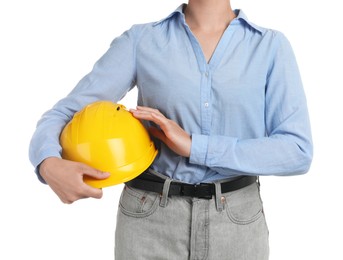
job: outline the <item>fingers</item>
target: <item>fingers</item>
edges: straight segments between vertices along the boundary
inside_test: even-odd
[[[110,173],[101,171],[93,168],[87,165],[82,165],[82,169],[83,175],[86,175],[93,178],[101,180],[101,179],[105,179],[109,177],[110,177]],[[103,193],[101,189],[91,187],[85,183],[84,182],[83,189],[85,189],[81,192],[85,195],[85,198],[90,197],[98,199],[102,198]]]
[[[94,198],[102,198],[102,190],[94,188],[89,186],[83,182],[83,176],[86,175],[93,177],[91,178],[104,179],[109,177],[109,173],[106,173],[95,169],[84,164],[63,159],[59,158],[55,158],[51,157],[44,160],[45,161],[41,164],[40,171],[42,175],[47,183],[60,199],[63,203],[70,204],[80,199],[91,197]]]
[[[138,111],[143,111],[153,113],[158,113],[162,115],[162,114],[159,110],[154,108],[141,106],[138,106],[136,107]]]
[[[84,198],[88,198],[89,197],[93,198],[98,199],[102,198],[103,194],[103,193],[102,189],[94,188],[86,184],[85,184],[83,192],[83,194],[85,194]]]
[[[169,119],[164,116],[159,110],[147,107],[145,107],[137,106],[137,109],[131,109],[130,112],[137,118],[142,120],[146,120],[151,121],[163,128],[166,126],[169,121]]]
[[[89,176],[96,179],[100,179],[99,180],[108,178],[110,175],[110,173],[101,171],[93,168],[87,165],[82,165],[82,174],[85,175]]]
[[[147,107],[136,106],[138,107],[135,109],[130,109],[130,112],[134,114],[135,116],[148,118],[150,118],[146,120],[152,119],[153,115],[154,116],[161,119],[165,118],[164,116],[159,110]]]
[[[131,109],[130,111],[133,115],[135,117],[142,120],[146,120],[151,121],[158,125],[161,130],[154,128],[149,129],[152,135],[153,135],[159,139],[163,142],[172,150],[176,153],[182,156],[189,157],[190,153],[191,143],[191,138],[189,134],[181,127],[176,122],[165,117],[159,110],[147,107],[142,107],[138,106],[137,109]]]

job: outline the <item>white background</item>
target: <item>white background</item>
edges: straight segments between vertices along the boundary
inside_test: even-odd
[[[0,159],[1,163],[0,214],[0,259],[47,259],[51,260],[58,259],[70,260],[79,259],[113,259],[114,227],[121,185],[104,189],[104,197],[100,200],[91,199],[79,201],[71,205],[63,205],[48,186],[39,183],[28,160],[28,144],[39,117],[59,99],[66,95],[91,68],[97,59],[105,52],[113,38],[119,35],[133,24],[159,20],[174,10],[183,1],[133,0],[118,1],[112,0],[61,0],[57,1],[39,0],[0,1],[0,82],[1,94]],[[343,232],[342,219],[342,177],[343,145],[342,138],[343,128],[341,122],[343,109],[341,92],[343,68],[342,40],[337,37],[342,32],[340,15],[339,1],[332,0],[320,1],[232,0],[232,8],[242,8],[253,23],[284,32],[292,44],[301,71],[310,111],[315,149],[315,155],[311,170],[307,175],[292,177],[262,177],[262,195],[270,231],[271,260],[343,259],[342,242],[340,237]],[[133,107],[135,102],[135,92],[121,102],[129,107]]]

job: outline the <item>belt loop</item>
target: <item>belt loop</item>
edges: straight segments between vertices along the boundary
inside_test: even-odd
[[[224,201],[225,201],[222,196],[221,187],[221,182],[216,182],[214,183],[215,187],[215,192],[216,208],[218,212],[221,212],[224,208]]]
[[[169,190],[170,186],[170,184],[172,181],[172,179],[168,178],[167,178],[164,183],[163,188],[163,189],[160,202],[160,206],[162,207],[166,207],[167,203]]]

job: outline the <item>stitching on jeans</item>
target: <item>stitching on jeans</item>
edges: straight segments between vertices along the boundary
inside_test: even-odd
[[[133,196],[140,200],[144,195],[145,197],[146,192],[144,192],[140,193],[136,191],[132,188],[128,186],[125,187],[125,188],[128,193]]]
[[[158,201],[158,196],[157,196],[154,201],[152,206],[148,211],[141,213],[134,213],[129,211],[125,209],[121,203],[119,204],[121,212],[125,215],[132,217],[138,218],[142,218],[147,217],[151,215],[156,212],[157,208],[158,208],[158,204],[159,200]]]
[[[210,218],[209,213],[209,202],[207,205],[207,209],[205,211],[206,216],[205,221],[206,230],[205,233],[205,250],[204,255],[202,260],[206,260],[208,258],[209,248],[209,216]]]
[[[146,217],[154,213],[157,209],[158,204],[159,200],[159,196],[157,194],[153,200],[153,203],[150,209],[144,212],[132,212],[124,208],[122,201],[122,197],[121,200],[119,202],[119,207],[122,213],[126,215],[131,217],[142,218]],[[133,189],[130,187],[125,187],[124,193],[125,192],[126,192],[131,196],[139,200],[141,205],[140,210],[142,210],[146,202],[148,195],[148,193],[146,192],[141,193],[137,192]],[[143,202],[140,200],[144,197],[146,197],[145,201]]]
[[[256,221],[263,215],[262,213],[262,209],[260,210],[253,216],[250,219],[246,220],[241,220],[234,217],[227,204],[226,203],[227,207],[227,214],[229,218],[232,222],[236,224],[245,225],[250,224]]]
[[[252,216],[248,219],[245,219],[243,220],[235,217],[228,202],[230,200],[230,196],[231,196],[236,193],[243,190],[244,189],[249,187],[251,188],[250,184],[249,186],[245,187],[244,188],[234,192],[230,193],[226,198],[227,198],[225,202],[226,211],[227,215],[232,222],[236,224],[243,225],[251,224],[252,223],[258,220],[263,214],[263,207],[261,199],[259,197],[261,205],[261,208]],[[260,197],[259,191],[258,194]],[[256,184],[257,186],[257,183]],[[256,202],[257,204],[257,201]]]

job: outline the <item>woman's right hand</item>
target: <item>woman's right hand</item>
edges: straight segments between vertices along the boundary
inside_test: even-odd
[[[82,163],[67,160],[55,157],[49,157],[44,160],[41,164],[39,170],[41,175],[46,182],[57,195],[63,203],[70,204],[77,200],[90,197],[100,199],[103,194],[102,189],[94,188],[86,184],[83,180],[83,176],[86,175],[98,179],[104,179],[108,178],[111,174],[104,172],[100,171]]]

